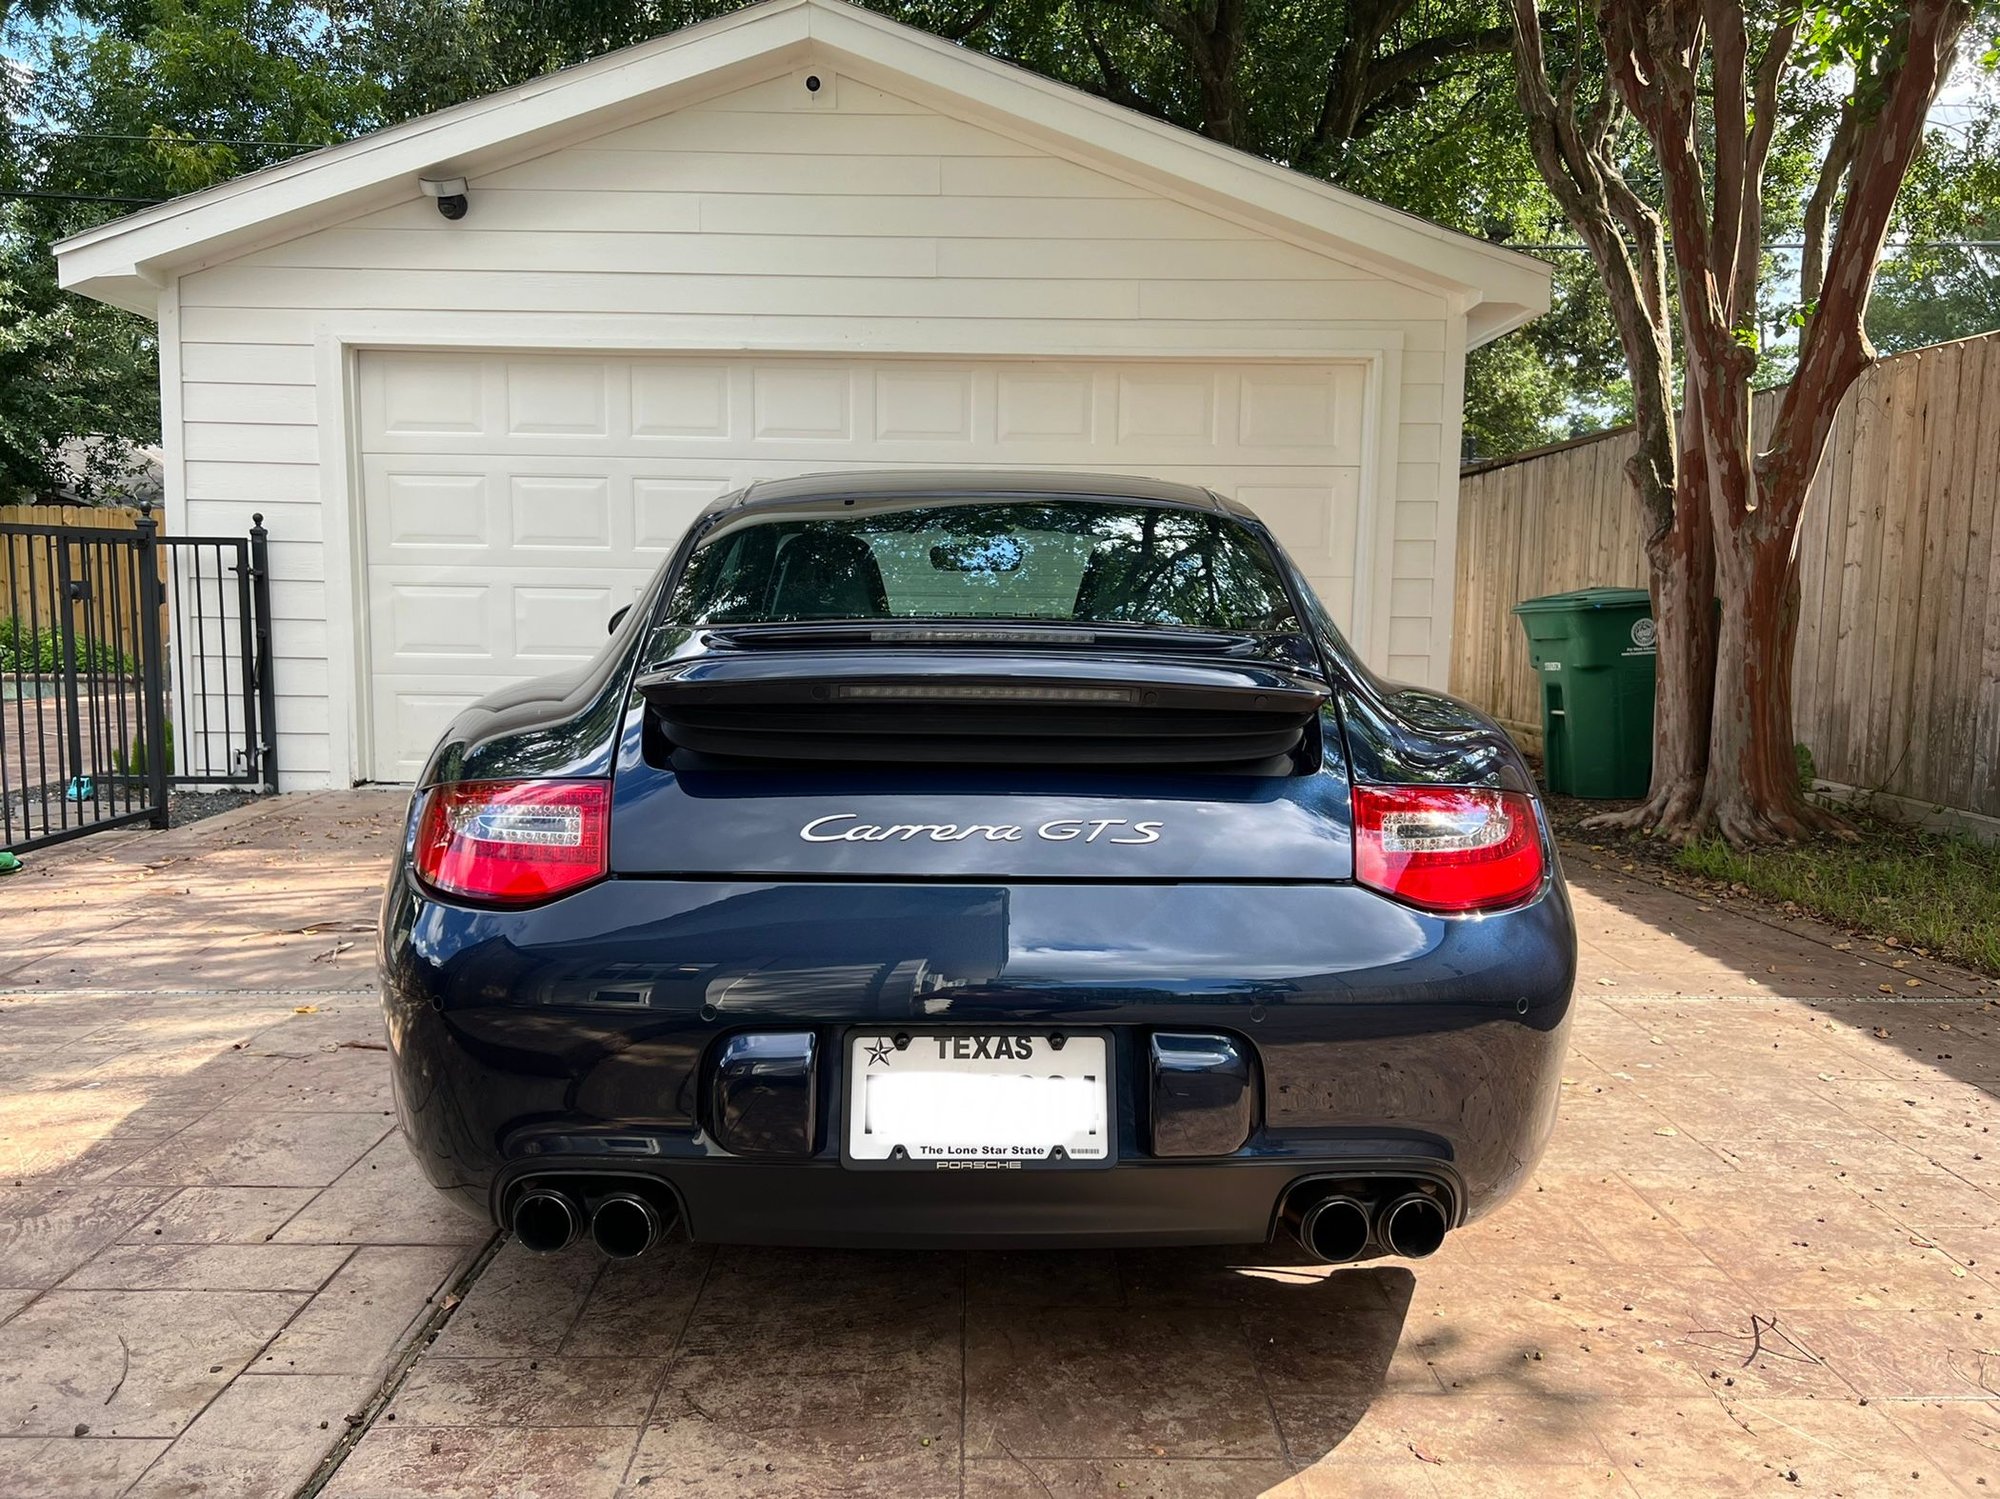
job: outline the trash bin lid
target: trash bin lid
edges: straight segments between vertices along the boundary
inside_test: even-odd
[[[1588,610],[1635,608],[1645,610],[1652,606],[1648,590],[1628,587],[1590,587],[1581,589],[1524,600],[1513,606],[1511,612],[1517,615],[1540,613],[1564,613]]]

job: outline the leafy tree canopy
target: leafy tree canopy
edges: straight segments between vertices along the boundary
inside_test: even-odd
[[[18,66],[0,74],[8,128],[0,154],[0,189],[148,200],[193,191],[288,156],[490,92],[736,8],[737,0],[34,0],[0,3],[0,39]],[[868,0],[880,12],[1472,234],[1529,245],[1567,242],[1570,232],[1537,173],[1514,102],[1506,7],[1497,0]],[[158,438],[151,330],[129,316],[58,292],[48,245],[128,207],[48,198],[15,202],[0,215],[0,362],[41,374],[0,384],[0,486],[48,488],[51,445],[81,429],[139,442]],[[1586,256],[1557,251],[1558,302],[1551,316],[1473,357],[1468,373],[1467,441],[1477,453],[1496,455],[1620,419],[1623,371],[1600,283]],[[1992,285],[1978,262],[1898,261],[1909,292],[1885,286],[1877,320],[1887,346],[1992,324]],[[1787,127],[1801,145],[1772,156],[1773,215],[1771,233],[1796,232],[1816,139],[1832,129],[1840,110],[1839,68],[1866,40],[1832,25],[1812,41],[1828,61],[1816,96],[1786,100]],[[1963,237],[1990,203],[1991,138],[1966,136],[1938,157],[1936,183],[1965,207],[1952,219],[1941,190],[1927,207],[1941,238]],[[1765,312],[1781,329],[1790,310],[1774,301]],[[1988,179],[1964,168],[1981,150]]]

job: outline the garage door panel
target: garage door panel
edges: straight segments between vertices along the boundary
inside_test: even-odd
[[[401,677],[377,680],[370,694],[373,752],[370,775],[377,780],[412,781],[419,775],[431,749],[453,719],[488,689],[484,686],[469,691],[462,681]]]
[[[873,383],[873,435],[879,442],[898,446],[911,443],[940,443],[969,444],[974,438],[975,373],[971,370],[911,368],[878,370]]]
[[[600,362],[541,359],[512,360],[505,366],[506,430],[508,436],[604,439],[612,435],[612,369]]]
[[[1353,576],[1355,558],[1353,543],[1358,519],[1359,473],[1353,469],[1338,469],[1306,483],[1249,482],[1236,485],[1232,497],[1253,508],[1267,523],[1291,557],[1308,576]]]
[[[1257,508],[1340,619],[1353,609],[1366,372],[1359,363],[1184,364],[1168,361],[975,361],[697,356],[629,357],[385,354],[364,356],[360,384],[370,775],[387,780],[413,777],[448,720],[487,689],[585,661],[601,647],[610,613],[636,599],[697,514],[714,499],[755,480],[837,470],[982,465],[1140,473],[1210,487]]]
[[[611,493],[612,481],[607,475],[513,475],[509,483],[510,541],[515,549],[610,552],[615,543]]]
[[[636,551],[657,554],[669,553],[701,510],[737,485],[727,473],[676,478],[644,477],[632,480],[633,546]]]
[[[621,603],[628,602],[612,584],[561,587],[522,583],[511,588],[513,611],[512,645],[515,658],[551,670],[590,659],[603,644],[610,616]]]
[[[425,551],[480,551],[490,544],[493,529],[489,476],[475,473],[415,473],[400,469],[392,470],[385,464],[370,473],[369,531],[384,556],[409,547]]]
[[[765,441],[812,440],[846,442],[853,437],[853,372],[845,366],[816,366],[803,364],[760,366],[753,373],[753,438]]]
[[[386,443],[425,446],[429,438],[482,435],[489,426],[486,395],[489,372],[486,361],[476,356],[401,355],[369,364],[371,379],[363,382],[361,409],[363,450],[376,450]]]
[[[493,587],[480,583],[400,582],[385,578],[374,599],[377,623],[384,628],[380,638],[391,661],[399,665],[449,659],[466,662],[491,660],[502,642],[496,641],[490,610]]]
[[[635,367],[631,374],[632,433],[635,437],[683,440],[693,438],[728,438],[732,429],[729,367],[714,361],[695,363],[660,362]]]
[[[1018,449],[1038,443],[1089,444],[1095,441],[1097,426],[1097,381],[1092,373],[1030,369],[1000,371],[996,378],[996,440],[1003,448]]]

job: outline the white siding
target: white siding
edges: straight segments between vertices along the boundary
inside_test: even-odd
[[[1379,346],[1398,387],[1380,392],[1372,663],[1395,677],[1441,685],[1446,676],[1448,589],[1437,582],[1441,543],[1453,526],[1458,339],[1444,298],[1362,269],[829,72],[832,102],[804,106],[796,73],[472,179],[470,216],[448,224],[424,197],[180,277],[161,335],[167,381],[178,381],[169,525],[202,533],[240,529],[259,510],[272,530],[281,759],[287,787],[341,779],[354,769],[353,727],[328,694],[352,701],[359,689],[333,677],[348,619],[328,623],[329,598],[354,606],[346,577],[329,590],[330,526],[351,523],[321,512],[329,474],[347,473],[357,506],[361,472],[332,418],[345,394],[328,390],[327,341],[365,323],[370,346],[462,344],[483,328],[495,347],[606,351],[691,349],[1011,356],[1326,358]]]

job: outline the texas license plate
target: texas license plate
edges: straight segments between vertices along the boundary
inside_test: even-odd
[[[859,1032],[849,1034],[846,1156],[854,1162],[952,1169],[1017,1169],[1024,1166],[1102,1163],[1110,1159],[1108,1052],[1104,1036],[1010,1031],[953,1031],[949,1032]]]

